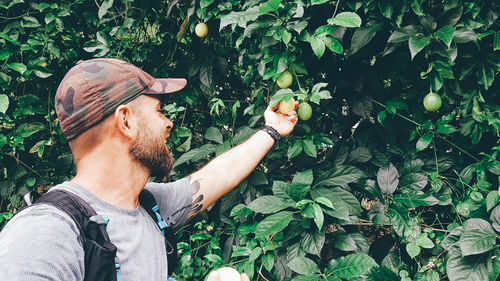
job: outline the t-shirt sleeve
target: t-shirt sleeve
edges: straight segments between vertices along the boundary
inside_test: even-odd
[[[168,183],[157,183],[151,182],[146,185],[146,189],[153,193],[159,207],[161,216],[174,227],[175,230],[183,226],[187,220],[192,202],[192,190],[189,182],[187,178],[183,178],[174,182]]]
[[[84,277],[84,252],[79,235],[79,231],[69,216],[52,206],[44,205],[38,205],[26,209],[14,216],[0,233],[0,275],[2,280],[17,281],[54,281],[58,280],[73,281],[82,281]]]

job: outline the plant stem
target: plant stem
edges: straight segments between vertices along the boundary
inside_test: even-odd
[[[5,153],[3,154],[7,155],[16,160],[17,163],[19,163],[27,168],[31,171],[35,173],[38,177],[42,178],[42,176],[35,170],[29,166],[17,157],[14,156],[7,153]]]
[[[434,155],[435,159],[436,173],[437,174],[439,174],[438,160],[437,157],[436,147],[435,143],[434,138],[432,138],[433,146]]]
[[[446,142],[459,150],[470,157],[477,162],[481,161],[480,160],[468,152],[461,148],[455,144],[446,139],[445,137],[438,135],[440,138]]]

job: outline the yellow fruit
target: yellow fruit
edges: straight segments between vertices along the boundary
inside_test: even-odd
[[[44,61],[45,62],[42,62],[39,64],[40,66],[45,68],[47,65],[48,64]]]
[[[208,276],[207,281],[239,281],[241,280],[241,276],[238,271],[232,268],[228,267],[224,267],[212,272],[212,273]]]
[[[208,28],[206,24],[202,22],[200,23],[198,23],[195,27],[195,32],[198,37],[203,38],[207,36],[208,32]]]
[[[291,86],[293,80],[292,75],[289,71],[284,71],[277,79],[277,81],[276,81],[279,87],[283,89],[283,88],[287,88]]]
[[[291,99],[287,101],[283,100],[279,103],[279,111],[284,114],[286,114],[289,112],[294,110],[295,108],[295,101],[292,97]]]

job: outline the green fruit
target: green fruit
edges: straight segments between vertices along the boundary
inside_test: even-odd
[[[425,109],[432,112],[439,110],[442,104],[442,100],[440,96],[436,93],[431,92],[425,96],[423,102]]]
[[[284,71],[277,79],[277,83],[280,88],[287,88],[290,86],[291,86],[293,80],[292,75],[289,71]]]
[[[279,103],[279,111],[284,114],[286,114],[291,111],[295,109],[295,101],[292,97],[291,99],[287,101],[283,100]]]
[[[310,119],[312,115],[312,109],[310,105],[308,103],[304,102],[300,104],[298,108],[298,116],[300,119],[305,121]]]
[[[198,37],[203,38],[207,36],[208,32],[208,28],[206,24],[202,22],[200,23],[198,23],[195,27],[195,32]]]

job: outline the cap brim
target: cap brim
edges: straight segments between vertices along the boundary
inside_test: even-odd
[[[159,78],[161,79],[156,79],[155,83],[148,89],[147,90],[142,93],[144,94],[164,94],[171,93],[179,91],[185,87],[187,83],[187,80],[183,78]]]

